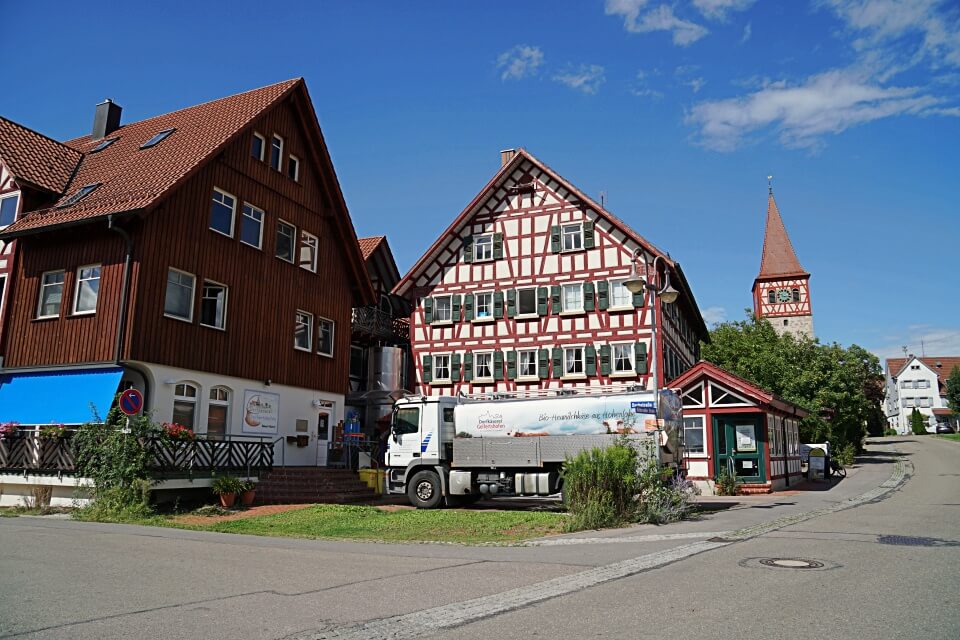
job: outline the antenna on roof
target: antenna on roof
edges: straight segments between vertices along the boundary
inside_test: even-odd
[[[908,347],[905,345],[903,345],[902,348],[903,353],[905,358],[907,357]]]
[[[772,181],[774,176],[773,175],[769,175],[767,176],[768,182],[768,195],[772,195]]]
[[[922,337],[920,338],[921,344],[921,357],[925,357],[925,350],[924,341]]]
[[[606,192],[607,191],[600,191],[600,201],[601,207],[605,208]]]

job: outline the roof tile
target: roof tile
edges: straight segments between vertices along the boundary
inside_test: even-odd
[[[768,199],[768,205],[765,234],[760,272],[758,278],[793,276],[805,276],[809,275],[799,263],[784,225],[772,193],[770,193]]]
[[[25,181],[54,193],[63,193],[82,156],[80,152],[10,120],[0,117],[0,158],[14,177]]]

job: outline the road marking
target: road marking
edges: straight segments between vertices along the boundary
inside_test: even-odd
[[[771,521],[724,534],[722,540],[706,540],[642,556],[490,595],[401,615],[366,622],[331,630],[319,630],[288,636],[288,640],[407,640],[453,628],[612,581],[628,577],[703,553],[766,534],[773,530],[878,500],[899,487],[912,473],[912,464],[898,457],[892,475],[876,488],[828,507]]]

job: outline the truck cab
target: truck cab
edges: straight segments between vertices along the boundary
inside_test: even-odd
[[[448,475],[452,444],[455,433],[455,420],[454,416],[457,399],[453,397],[408,397],[398,400],[394,405],[391,424],[391,433],[385,458],[387,470],[386,483],[388,493],[399,494],[408,493],[407,486],[419,473],[421,486],[416,491],[417,499],[412,501],[438,506],[445,492],[445,480]]]

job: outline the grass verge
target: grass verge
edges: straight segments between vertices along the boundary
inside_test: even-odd
[[[960,434],[941,434],[937,436],[941,438],[955,441],[960,442]]]

